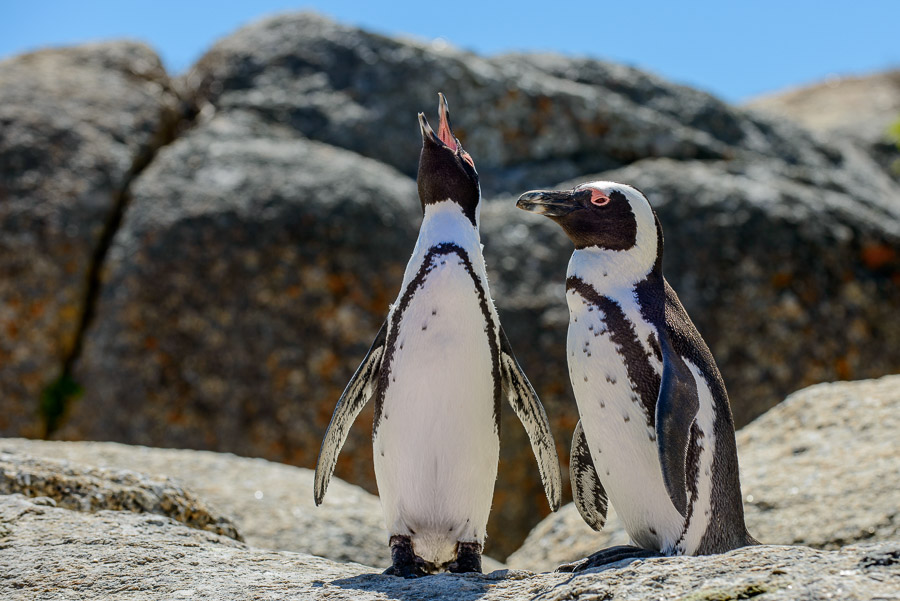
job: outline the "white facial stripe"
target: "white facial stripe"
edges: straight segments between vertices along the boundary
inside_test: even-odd
[[[644,196],[631,186],[605,181],[595,181],[578,186],[578,190],[587,187],[599,189],[608,195],[615,191],[621,192],[628,200],[635,217],[637,226],[635,246],[627,250],[613,250],[590,247],[574,251],[570,261],[568,275],[576,275],[591,284],[600,292],[630,287],[644,279],[652,269],[656,261],[658,241],[656,223],[651,206]]]

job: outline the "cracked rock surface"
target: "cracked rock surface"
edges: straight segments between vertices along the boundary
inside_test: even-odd
[[[157,55],[145,45],[125,42],[109,42],[35,52],[0,61],[0,435],[43,435],[38,403],[43,390],[61,374],[62,367],[75,348],[88,293],[89,277],[106,226],[118,210],[134,165],[156,146],[178,107],[178,100]]]
[[[651,559],[578,575],[499,570],[486,575],[438,575],[411,581],[379,574],[371,568],[357,564],[340,564],[310,555],[257,549],[212,533],[184,527],[173,520],[157,516],[104,511],[92,515],[33,503],[18,495],[0,497],[0,596],[9,601],[34,599],[36,595],[48,601],[76,598],[145,600],[178,598],[227,600],[327,599],[331,600],[420,599],[486,600],[529,599],[555,600],[604,599],[648,600],[661,598],[794,600],[835,598],[852,599],[894,598],[900,584],[900,543],[849,546],[834,552],[801,547],[765,546],[741,549],[724,555],[690,558]]]
[[[152,513],[166,516],[191,527],[209,531],[240,540],[240,536],[228,517],[217,515],[202,501],[167,477],[151,477],[141,473],[123,469],[116,470],[78,465],[49,459],[40,459],[0,451],[0,495],[17,494],[43,500],[50,505],[83,512],[114,511],[128,511],[138,513]]]

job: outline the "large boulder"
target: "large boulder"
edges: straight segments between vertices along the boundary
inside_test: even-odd
[[[193,514],[211,514],[217,518],[203,523],[233,523],[233,528],[249,546],[311,554],[342,562],[357,562],[376,567],[389,566],[388,534],[384,528],[379,499],[362,489],[334,478],[322,506],[316,507],[313,501],[313,474],[311,470],[266,461],[203,451],[149,448],[98,442],[66,442],[17,439],[1,439],[0,447],[0,494],[21,493],[31,496],[51,496],[59,506],[94,510],[166,506],[169,512],[155,511],[176,519],[185,511],[171,511],[183,507],[215,507],[204,512],[194,509]],[[78,474],[77,487],[65,481],[67,472]],[[44,467],[42,480],[34,476],[34,464]],[[53,471],[46,466],[60,461],[67,462]],[[135,492],[123,497],[122,490]],[[157,497],[167,502],[152,503]]]
[[[192,68],[185,81],[198,104],[210,103],[219,110],[250,110],[269,121],[292,127],[307,136],[381,160],[410,175],[416,174],[416,158],[421,142],[413,116],[420,110],[434,116],[437,91],[443,91],[451,102],[454,130],[476,161],[485,194],[553,184],[561,180],[651,157],[686,159],[723,159],[746,154],[757,157],[778,156],[787,161],[833,169],[836,158],[832,149],[822,148],[791,128],[737,109],[705,93],[669,82],[636,69],[595,60],[549,55],[516,54],[485,58],[452,47],[442,42],[432,44],[391,38],[343,25],[313,13],[275,16],[250,25],[221,40]]]
[[[890,173],[900,180],[900,152],[898,148],[900,132],[890,130],[900,125],[900,68],[863,76],[842,77],[755,98],[746,103],[747,107],[771,114],[792,119],[806,127],[832,136],[836,143],[851,141],[859,143],[871,153]]]
[[[181,106],[157,55],[143,44],[116,42],[40,51],[0,61],[0,435],[41,435],[53,426],[59,412],[59,398],[75,390],[63,374],[76,348],[90,300],[93,272],[123,205],[129,180],[162,141],[171,136]]]
[[[880,541],[900,541],[900,522],[896,513],[900,502],[900,458],[897,454],[897,433],[900,429],[900,374],[876,380],[822,384],[802,389],[740,431],[737,436],[747,529],[763,543],[788,545],[801,544],[823,549],[837,549],[852,543]],[[613,509],[608,525],[600,532],[594,532],[581,520],[573,503],[568,505],[536,526],[522,547],[506,560],[513,569],[549,570],[602,548],[629,540]]]
[[[37,504],[18,495],[0,496],[0,595],[5,600],[89,598],[246,600],[258,598],[275,599],[383,600],[387,599],[500,600],[531,598],[554,600],[622,599],[640,601],[663,598],[742,599],[753,597],[790,600],[837,598],[864,599],[893,598],[900,580],[900,544],[855,545],[831,552],[801,547],[759,546],[720,555],[695,558],[660,558],[588,572],[574,577],[570,574],[534,574],[522,571],[502,570],[485,575],[440,575],[412,580],[380,575],[372,568],[357,564],[341,564],[306,554],[257,549],[216,534],[186,527],[175,521],[158,516],[109,511],[90,514]]]
[[[152,445],[229,451],[312,467],[334,405],[386,316],[414,243],[418,204],[414,182],[391,168],[351,152],[299,137],[293,131],[264,123],[244,112],[217,114],[162,150],[132,186],[132,197],[107,256],[96,320],[89,329],[73,372],[85,389],[57,436],[69,439],[100,439]],[[371,406],[349,437],[337,472],[352,482],[371,482]]]

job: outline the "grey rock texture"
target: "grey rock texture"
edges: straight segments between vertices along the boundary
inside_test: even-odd
[[[76,345],[89,291],[89,277],[106,229],[121,206],[126,186],[134,170],[170,132],[179,110],[179,101],[155,52],[140,44],[119,42],[40,51],[0,61],[0,393],[0,435],[42,435],[44,427],[37,407],[42,390],[59,377]]]
[[[95,512],[104,510],[159,514],[171,518],[188,526],[242,540],[229,518],[215,514],[205,503],[166,477],[151,477],[129,470],[112,470],[71,464],[53,460],[0,452],[0,495],[18,494],[44,500],[47,504],[77,511]]]
[[[374,573],[373,569],[357,564],[338,564],[315,556],[257,549],[212,533],[187,528],[171,520],[155,516],[104,511],[93,515],[35,504],[19,496],[1,496],[0,509],[0,596],[11,601],[30,599],[111,598],[143,599],[180,598],[227,600],[234,599],[398,599],[612,599],[640,600],[665,598],[732,599],[755,597],[762,599],[894,599],[900,580],[900,546],[896,543],[850,546],[835,552],[807,548],[763,546],[739,550],[728,554],[699,558],[654,559],[573,576],[569,574],[534,574],[522,571],[497,571],[487,575],[439,575],[411,581]]]
[[[589,59],[573,59],[556,55],[508,55],[486,58],[445,45],[393,39],[334,22],[312,13],[275,16],[250,25],[219,41],[192,69],[185,82],[198,103],[210,103],[220,110],[249,110],[270,121],[290,126],[307,136],[381,160],[413,177],[421,139],[410,118],[421,110],[434,110],[436,91],[442,90],[451,101],[454,129],[477,163],[486,194],[552,184],[561,180],[650,157],[689,159],[723,159],[743,155],[766,157],[774,155],[791,162],[832,166],[832,150],[818,147],[790,127],[743,112],[697,90],[673,84],[639,70]]]
[[[779,544],[804,544],[823,549],[835,549],[847,544],[868,541],[900,540],[900,458],[897,434],[900,430],[900,374],[869,381],[821,384],[797,392],[738,433],[738,445],[744,452],[741,468],[748,528],[762,542]]]
[[[76,509],[87,503],[115,497],[122,490],[121,479],[139,480],[140,494],[158,494],[160,490],[179,491],[197,505],[215,507],[215,514],[234,527],[249,546],[310,554],[341,562],[355,562],[379,568],[390,566],[390,552],[379,499],[358,487],[334,478],[322,506],[316,507],[313,500],[314,473],[308,469],[226,454],[201,451],[152,448],[100,442],[66,442],[0,438],[0,494],[22,492],[30,496],[41,495],[58,498],[58,488],[35,487],[33,477],[29,488],[23,484],[24,465],[38,464],[45,476],[60,481],[64,472],[73,471],[69,464],[81,466],[77,473],[79,487],[66,487],[66,496],[76,499]],[[73,489],[83,491],[86,476],[99,497],[95,501],[82,494],[73,497]],[[484,557],[485,570],[501,569],[503,565],[489,557]],[[114,503],[95,507],[99,509],[122,509]],[[13,469],[7,470],[3,457],[12,457]],[[3,485],[4,479],[13,481],[13,485]]]
[[[835,78],[823,82],[762,96],[749,101],[745,106],[767,113],[792,119],[810,129],[832,135],[836,141],[851,140],[861,143],[878,161],[896,177],[900,178],[900,152],[897,147],[898,141],[888,134],[889,128],[900,120],[900,70],[896,69],[863,76]]]
[[[869,381],[821,384],[797,392],[737,433],[746,521],[750,533],[766,544],[801,544],[823,549],[837,549],[853,543],[900,540],[900,487],[900,458],[896,436],[900,428],[900,374]],[[580,518],[573,503],[536,525],[523,546],[506,561],[511,568],[546,570],[580,558],[603,547],[624,543],[628,538],[614,511],[605,530],[594,533]]]
[[[109,250],[97,313],[73,372],[78,380],[89,384],[58,435],[64,438],[109,439],[134,443],[223,450],[313,467],[333,406],[384,320],[414,244],[418,203],[413,181],[377,161],[297,136],[292,131],[260,122],[251,114],[234,112],[215,115],[163,150],[132,186],[132,200]],[[359,421],[341,458],[339,474],[352,481],[371,481],[371,408]]]
[[[630,539],[613,506],[609,505],[606,524],[599,533],[590,528],[583,520],[574,503],[568,503],[540,522],[532,530],[519,549],[507,558],[507,565],[513,569],[522,569],[540,572],[552,572],[562,564],[576,561],[604,548],[630,544]]]

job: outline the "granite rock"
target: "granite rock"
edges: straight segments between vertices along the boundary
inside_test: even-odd
[[[889,133],[890,127],[900,122],[900,70],[896,69],[862,76],[832,78],[822,82],[765,95],[746,102],[747,107],[769,114],[791,119],[810,129],[830,135],[838,143],[853,141],[859,143],[895,177],[900,179],[900,151],[897,146],[900,140]]]
[[[92,467],[91,471],[106,474],[139,474],[151,482],[166,482],[168,486],[188,491],[195,503],[212,505],[240,534],[242,540],[252,547],[310,554],[341,562],[353,562],[380,568],[390,566],[390,552],[379,499],[361,488],[333,477],[324,501],[318,508],[313,501],[314,472],[308,469],[227,454],[204,451],[153,448],[100,442],[71,442],[18,439],[0,439],[0,458],[5,454],[51,465],[60,461]],[[485,569],[490,571],[505,567],[499,562],[485,555],[483,563]],[[108,492],[98,486],[98,493],[108,496]]]
[[[240,540],[240,535],[227,517],[218,515],[192,493],[166,477],[152,477],[127,469],[113,470],[79,465],[46,458],[39,459],[25,455],[0,451],[0,495],[20,494],[24,496],[42,500],[42,504],[78,511],[90,512],[105,511],[129,511],[137,513],[151,513],[166,516],[191,527],[209,531]]]
[[[0,435],[42,435],[55,415],[53,407],[43,407],[48,416],[42,421],[39,406],[42,392],[61,376],[78,343],[81,324],[88,306],[92,268],[123,202],[130,177],[171,132],[179,114],[180,103],[156,54],[144,45],[127,42],[113,42],[39,51],[0,61]]]
[[[57,436],[69,439],[102,439],[152,445],[228,451],[314,467],[322,436],[337,399],[384,320],[414,243],[418,208],[414,182],[389,167],[353,153],[296,136],[292,131],[262,123],[251,114],[219,113],[165,148],[132,186],[132,199],[108,253],[96,319],[89,329],[73,373],[86,390]],[[338,463],[338,474],[351,482],[371,481],[371,407],[360,418]]]
[[[439,42],[429,43],[390,38],[338,23],[313,13],[279,15],[248,25],[217,43],[192,69],[184,80],[198,104],[210,103],[218,110],[249,110],[269,121],[293,128],[307,136],[379,159],[412,176],[421,142],[413,117],[419,110],[433,115],[438,90],[450,99],[455,131],[477,163],[485,194],[549,185],[565,179],[649,157],[668,157],[683,160],[778,156],[787,161],[830,167],[834,154],[785,124],[743,112],[703,92],[669,82],[636,69],[591,59],[575,59],[556,55],[512,54],[485,58]]]
[[[372,568],[356,564],[340,564],[310,555],[257,549],[212,533],[187,528],[164,517],[106,511],[88,514],[35,504],[19,496],[0,496],[0,595],[10,601],[40,598],[50,601],[75,598],[143,600],[165,598],[216,599],[327,599],[332,600],[409,599],[498,600],[532,598],[555,600],[621,599],[638,601],[663,598],[718,599],[757,598],[787,600],[836,598],[853,599],[893,598],[900,583],[900,544],[853,545],[835,552],[799,547],[760,546],[708,557],[654,559],[577,574],[534,574],[523,571],[503,570],[484,575],[440,575],[411,580],[377,574]]]
[[[845,545],[865,542],[900,541],[900,488],[900,458],[897,453],[896,433],[900,430],[900,374],[867,381],[821,384],[798,391],[737,433],[747,528],[762,543],[807,545],[822,549],[839,549]],[[573,503],[536,525],[523,546],[506,560],[511,568],[549,570],[563,563],[574,561],[604,547],[623,543],[629,539],[613,511],[608,524],[600,533],[593,532],[580,518]]]

